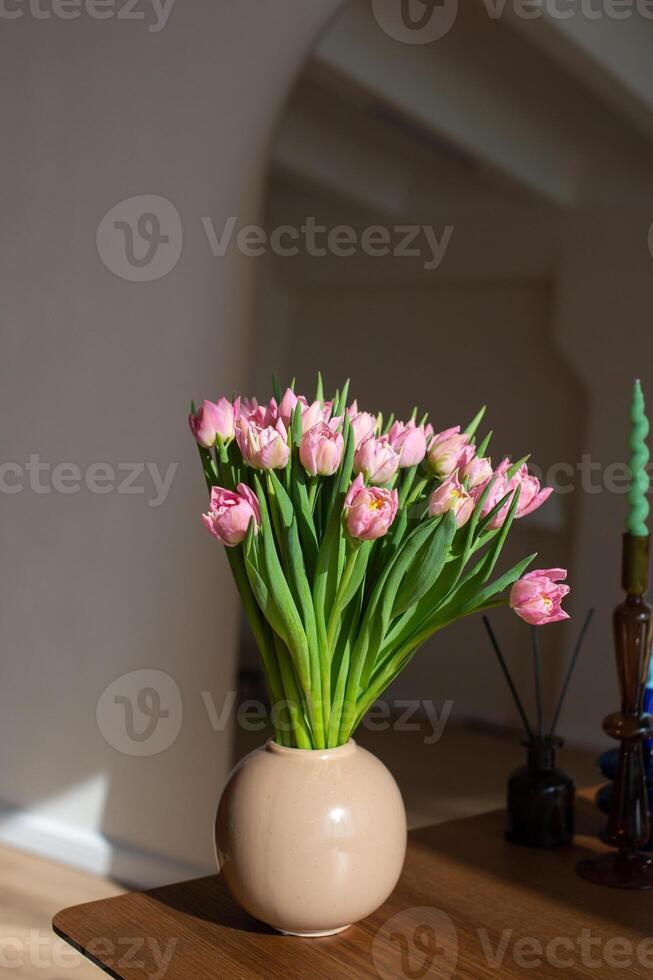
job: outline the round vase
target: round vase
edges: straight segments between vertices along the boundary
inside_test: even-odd
[[[321,936],[337,933],[375,911],[389,897],[401,873],[406,852],[407,832],[405,809],[398,786],[388,770],[376,757],[352,741],[333,749],[304,750],[282,747],[272,740],[243,759],[230,773],[217,810],[215,836],[218,865],[233,896],[251,915],[282,932],[300,936]]]

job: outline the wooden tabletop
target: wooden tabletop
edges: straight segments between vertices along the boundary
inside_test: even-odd
[[[232,901],[218,875],[83,905],[60,912],[54,920],[54,931],[114,977],[124,980],[335,980],[424,980],[428,978],[474,980],[517,978],[653,978],[653,892],[623,892],[595,886],[575,876],[576,860],[607,849],[595,838],[603,820],[591,803],[581,798],[578,807],[578,833],[574,845],[550,850],[529,849],[507,843],[503,838],[504,813],[494,812],[411,832],[405,870],[391,899],[369,919],[334,937],[310,940],[281,936],[251,918]]]

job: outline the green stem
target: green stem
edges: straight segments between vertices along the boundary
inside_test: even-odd
[[[270,639],[260,614],[258,605],[251,591],[243,563],[243,556],[240,549],[227,548],[226,551],[231,570],[244,606],[247,617],[262,658],[271,705],[283,699],[283,687],[280,674],[278,661],[270,644]],[[279,738],[280,732],[275,728],[275,739]]]
[[[331,659],[334,649],[338,631],[340,627],[340,618],[342,610],[344,606],[344,598],[353,573],[358,555],[358,546],[354,546],[348,556],[338,588],[333,607],[329,620],[326,639],[328,655]]]
[[[314,746],[310,731],[306,723],[303,710],[301,693],[295,677],[291,656],[280,639],[273,633],[273,638],[285,697],[278,700],[277,705],[285,701],[289,712],[292,731],[297,748],[312,749]]]
[[[405,509],[407,509],[418,499],[429,481],[428,476],[423,478],[420,478],[414,486],[404,505]]]
[[[314,509],[315,501],[318,488],[319,484],[317,478],[310,476],[309,479],[309,490],[308,495],[309,505],[312,512]]]
[[[399,493],[399,509],[403,508],[407,497],[413,485],[417,470],[417,466],[413,466],[406,470],[405,474],[402,480],[401,487]]]
[[[266,471],[266,482],[268,498],[270,502],[270,513],[275,536],[279,550],[281,561],[285,568],[286,563],[285,546],[285,538],[283,533],[279,510],[279,507],[269,471]]]

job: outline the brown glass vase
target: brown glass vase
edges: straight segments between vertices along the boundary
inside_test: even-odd
[[[649,537],[625,534],[623,540],[623,561],[622,582],[627,598],[615,610],[613,619],[617,669],[621,698],[621,710],[606,717],[602,726],[608,734],[620,742],[619,759],[607,829],[607,839],[618,851],[578,862],[577,871],[581,876],[598,884],[631,889],[653,888],[653,858],[638,849],[649,840],[650,822],[645,775],[644,744],[651,736],[653,718],[643,713],[643,701],[651,651],[652,629],[652,610],[643,597],[648,585]]]

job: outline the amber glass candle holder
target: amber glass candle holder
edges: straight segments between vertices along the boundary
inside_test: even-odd
[[[652,717],[643,712],[644,691],[648,674],[652,635],[652,610],[643,597],[648,586],[649,536],[636,536],[625,534],[623,540],[623,563],[622,582],[626,595],[625,601],[616,608],[613,619],[617,669],[621,698],[621,710],[606,717],[603,726],[606,733],[620,742],[618,766],[614,782],[612,803],[608,820],[607,841],[617,848],[616,852],[579,862],[576,869],[581,876],[598,884],[631,889],[653,888],[653,858],[639,849],[649,840],[650,828],[644,747],[652,732]]]

